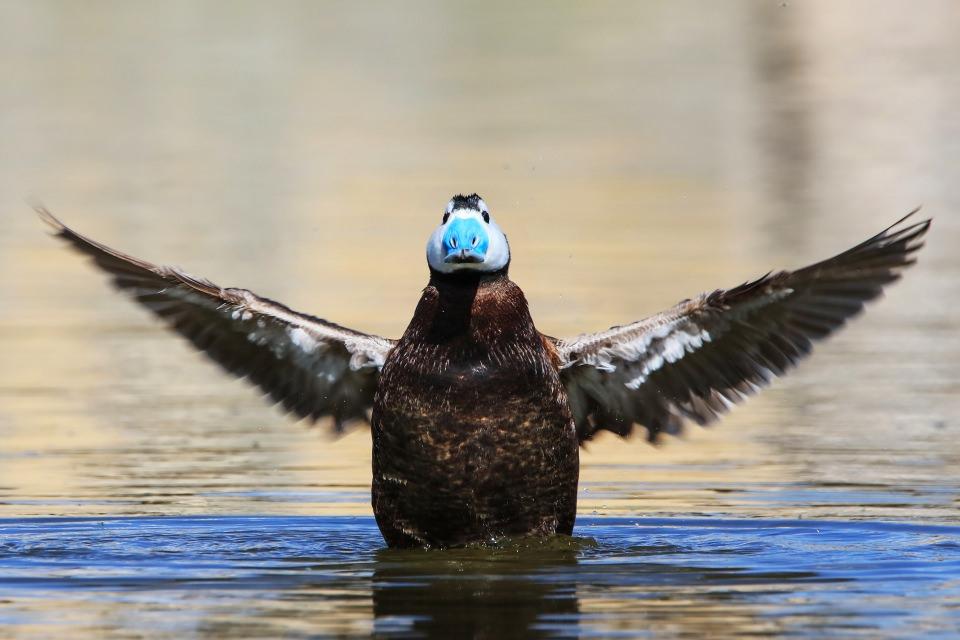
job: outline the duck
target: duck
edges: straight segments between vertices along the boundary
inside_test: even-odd
[[[305,314],[243,288],[223,287],[174,267],[157,265],[124,253],[74,231],[43,207],[36,211],[58,236],[109,276],[112,286],[146,309],[227,372],[249,381],[290,415],[311,421],[328,420],[336,433],[355,423],[369,423],[372,436],[372,509],[387,547],[449,548],[518,537],[572,536],[576,518],[580,449],[602,430],[626,437],[644,429],[650,442],[681,431],[688,422],[706,426],[792,368],[809,354],[814,343],[836,332],[914,263],[932,220],[914,221],[915,210],[881,232],[835,256],[799,269],[774,271],[734,287],[702,293],[646,319],[568,338],[554,338],[537,330],[522,289],[510,279],[511,246],[482,197],[476,194],[453,196],[425,245],[429,277],[407,328],[399,339],[388,339]]]

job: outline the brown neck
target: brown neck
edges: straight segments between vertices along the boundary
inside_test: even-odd
[[[494,281],[500,279],[506,279],[508,275],[509,263],[500,269],[495,271],[482,271],[470,269],[466,269],[449,273],[444,273],[429,267],[430,278],[429,284],[434,286],[447,285],[463,285],[476,282],[477,283]]]
[[[467,271],[450,274],[444,274],[431,270],[430,282],[421,299],[411,328],[415,328],[418,338],[426,342],[440,344],[455,341],[481,342],[501,340],[532,326],[526,301],[520,289],[508,279],[506,269],[494,272],[473,272]]]

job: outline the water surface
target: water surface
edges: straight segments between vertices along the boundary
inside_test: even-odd
[[[5,624],[16,624],[24,636],[83,632],[102,638],[145,628],[155,637],[312,637],[319,632],[346,635],[374,633],[383,637],[475,637],[668,636],[672,637],[802,635],[828,633],[831,637],[928,634],[949,637],[960,623],[957,577],[960,572],[960,527],[828,521],[629,518],[583,518],[579,538],[548,541],[517,541],[494,548],[429,551],[384,550],[370,517],[245,517],[177,517],[10,519],[1,523],[9,537],[0,548],[6,574],[0,586]]]

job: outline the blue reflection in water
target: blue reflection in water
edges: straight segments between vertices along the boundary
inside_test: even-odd
[[[949,635],[960,622],[960,527],[868,522],[767,520],[580,518],[577,538],[548,541],[508,541],[491,548],[438,551],[385,550],[372,518],[324,517],[133,517],[129,518],[33,518],[0,520],[0,624],[45,630],[60,619],[72,619],[71,632],[99,637],[132,633],[187,634],[205,637],[348,635],[505,637],[522,634],[547,637],[637,635],[703,636],[707,634],[890,635]],[[83,625],[75,622],[85,612],[95,612]]]

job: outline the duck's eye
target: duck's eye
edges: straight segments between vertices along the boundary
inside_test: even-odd
[[[449,218],[450,214],[449,212],[445,212],[442,219],[442,224],[446,224]]]
[[[481,212],[484,222],[489,224],[490,218],[489,212],[485,210],[483,211],[481,211]]]

